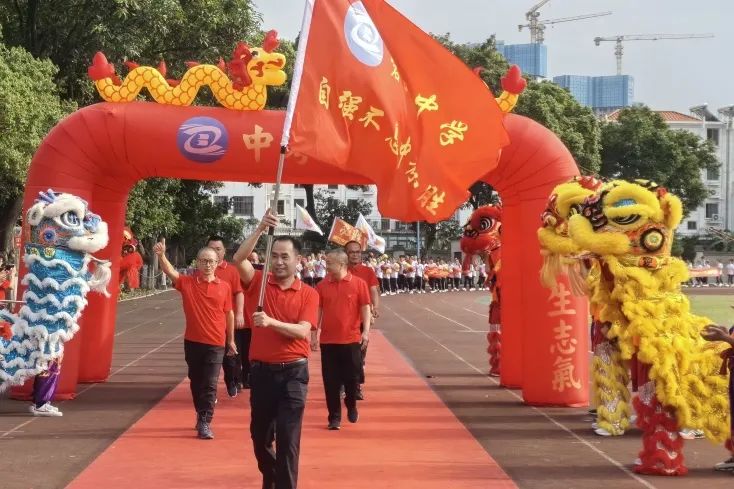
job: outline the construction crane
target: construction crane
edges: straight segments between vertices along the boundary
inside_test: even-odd
[[[532,7],[525,15],[528,24],[518,25],[519,32],[526,28],[530,29],[531,39],[531,43],[543,44],[544,40],[544,33],[546,26],[554,24],[604,16],[613,14],[610,11],[555,19],[541,21],[539,9],[551,0],[543,0]]]
[[[615,53],[617,65],[617,75],[622,75],[623,41],[646,40],[652,41],[668,39],[689,39],[714,38],[714,34],[648,34],[646,35],[622,35],[607,37],[595,37],[594,40],[595,45],[598,46],[603,42],[616,42]]]

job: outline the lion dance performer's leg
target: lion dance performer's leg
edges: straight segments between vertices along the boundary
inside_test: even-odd
[[[655,392],[655,385],[653,381],[648,380],[640,387],[638,397],[633,401],[638,416],[637,425],[643,432],[643,448],[639,455],[639,464],[635,465],[635,472],[648,475],[681,476],[687,474],[688,470],[685,466],[682,453],[684,440],[679,433],[679,426],[673,411],[660,403]]]
[[[30,411],[35,415],[40,416],[59,416],[62,414],[50,404],[56,392],[59,380],[61,363],[60,361],[51,361],[48,370],[36,376],[34,380],[32,395],[33,404]]]
[[[631,408],[630,403],[630,393],[628,388],[629,378],[628,371],[621,359],[621,354],[615,344],[607,339],[602,330],[602,326],[599,321],[594,320],[594,324],[592,372],[593,389],[597,411],[596,434],[603,436],[622,436],[628,427]]]
[[[490,368],[489,375],[496,377],[500,375],[501,340],[500,303],[499,287],[493,287],[492,301],[489,310],[489,331],[487,335],[488,345],[489,362]]]

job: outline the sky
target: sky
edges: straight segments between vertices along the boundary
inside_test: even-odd
[[[655,110],[675,110],[687,113],[691,106],[707,103],[712,112],[723,106],[734,104],[734,30],[730,25],[734,15],[734,0],[552,0],[540,9],[542,19],[551,19],[612,10],[613,15],[547,26],[545,34],[548,51],[548,77],[566,74],[591,75],[616,75],[616,59],[614,55],[614,42],[606,42],[596,47],[593,38],[623,34],[715,34],[713,39],[700,39],[647,41],[629,41],[624,44],[623,74],[633,75],[635,82],[635,101],[644,103]],[[530,42],[530,33],[525,29],[518,31],[518,24],[525,23],[525,12],[540,0],[387,0],[397,9],[426,32],[451,34],[452,39],[459,42],[476,42],[485,40],[492,34],[509,44]],[[254,0],[263,16],[263,29],[277,29],[282,38],[294,39],[300,29],[304,0]]]

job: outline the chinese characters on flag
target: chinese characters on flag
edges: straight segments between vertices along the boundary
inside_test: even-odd
[[[316,159],[368,178],[378,186],[378,206],[383,215],[402,220],[438,222],[451,216],[457,207],[466,201],[469,187],[497,165],[500,149],[509,142],[502,123],[502,114],[493,96],[480,79],[458,59],[382,0],[308,0],[311,7],[305,54],[288,149],[294,154]]]

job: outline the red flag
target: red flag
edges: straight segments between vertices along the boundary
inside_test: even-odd
[[[308,0],[305,47],[300,83],[296,74],[294,80],[296,103],[288,147],[294,154],[316,159],[367,177],[378,186],[378,205],[382,215],[406,221],[424,220],[434,222],[449,218],[468,197],[468,188],[496,166],[501,148],[508,143],[499,106],[480,78],[436,41],[409,21],[383,0]]]

